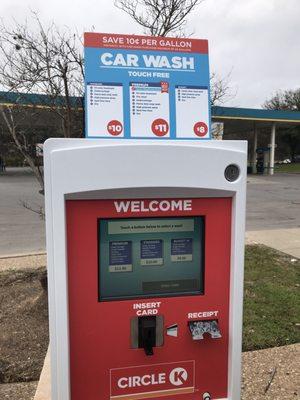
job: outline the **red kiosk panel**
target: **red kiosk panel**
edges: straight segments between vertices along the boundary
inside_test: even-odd
[[[206,198],[202,199],[174,199],[116,200],[66,200],[67,232],[70,359],[71,400],[111,400],[157,398],[168,396],[175,400],[195,400],[207,390],[213,398],[227,398],[229,305],[231,226],[231,198]],[[147,356],[142,348],[133,348],[131,323],[142,314],[150,316],[160,316],[163,326],[163,337],[161,343],[154,348],[153,355]],[[188,323],[192,321],[204,321],[213,319],[218,321],[222,337],[214,339],[204,333],[203,340],[193,340]],[[121,236],[120,229],[128,233],[133,228],[135,233]],[[191,267],[180,270],[189,260]],[[176,229],[167,230],[172,222]],[[150,279],[141,282],[148,274]],[[179,207],[187,200],[186,207]],[[149,235],[149,225],[152,231]]]

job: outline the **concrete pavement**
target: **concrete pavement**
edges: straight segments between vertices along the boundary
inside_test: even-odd
[[[290,255],[293,257],[300,258],[300,174],[280,174],[272,176],[248,176],[247,181],[247,207],[246,230],[246,243],[257,243],[265,245]]]
[[[300,228],[300,174],[285,174],[279,173],[272,176],[248,176],[247,181],[247,204],[246,231],[253,231],[277,229],[283,229]]]
[[[267,246],[300,259],[300,228],[293,228],[291,229],[262,230],[260,231],[250,231],[246,232],[246,243],[251,244],[259,243]]]
[[[45,267],[46,265],[46,254],[44,253],[42,254],[38,254],[22,255],[15,257],[1,257],[0,255],[0,273],[1,271],[10,270],[18,270],[36,268]]]
[[[51,400],[51,388],[50,384],[51,380],[51,376],[50,355],[50,350],[48,347],[48,351],[45,358],[44,365],[42,370],[34,399],[35,400]]]

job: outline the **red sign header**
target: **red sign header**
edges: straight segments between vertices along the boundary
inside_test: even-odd
[[[167,37],[141,36],[135,35],[127,35],[103,33],[84,33],[84,47],[105,48],[130,49],[141,50],[169,51],[172,52],[184,52],[208,54],[208,41],[200,39],[179,38]]]

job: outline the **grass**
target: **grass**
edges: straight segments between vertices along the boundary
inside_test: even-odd
[[[300,163],[292,163],[288,164],[279,164],[275,165],[275,174],[276,172],[289,173],[300,173]]]
[[[243,350],[245,351],[285,345],[300,342],[300,337],[300,260],[293,262],[291,261],[292,257],[263,246],[257,245],[246,246],[245,263],[245,278],[244,307]]]

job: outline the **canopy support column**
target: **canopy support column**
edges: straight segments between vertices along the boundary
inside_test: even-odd
[[[256,123],[254,123],[254,132],[253,143],[252,160],[252,173],[255,174],[257,173],[256,162],[257,164],[257,152],[256,154],[257,146],[257,137],[258,135]]]
[[[269,171],[269,175],[273,175],[274,173],[274,169],[275,151],[275,143],[276,129],[276,125],[275,121],[272,125],[271,131],[270,150],[270,162]]]

